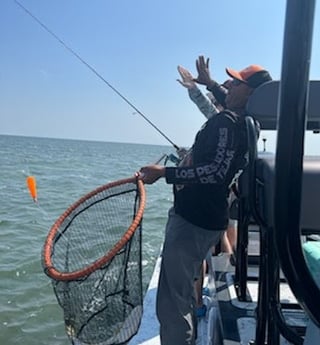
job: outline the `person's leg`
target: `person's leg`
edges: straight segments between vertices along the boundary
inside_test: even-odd
[[[233,252],[233,250],[228,238],[227,233],[227,232],[225,232],[222,237],[221,240],[221,251],[225,253],[232,254]],[[229,226],[228,229],[227,231],[229,230]]]
[[[194,344],[193,313],[192,314],[193,304],[193,283],[194,273],[192,267],[192,262],[186,258],[186,251],[187,243],[191,241],[191,234],[187,226],[179,216],[175,215],[174,211],[170,210],[167,224],[166,233],[162,256],[161,268],[158,287],[157,300],[157,314],[160,324],[160,336],[162,345],[182,344]],[[198,267],[202,264],[200,259]],[[188,260],[188,267],[186,266]]]
[[[237,221],[232,219],[230,219],[226,234],[231,247],[233,252],[235,252],[237,245]]]
[[[203,291],[203,285],[206,268],[207,265],[205,260],[204,259],[200,269],[200,273],[199,278],[195,280],[194,285],[195,302],[196,314],[197,317],[201,317],[205,316],[206,311],[206,307],[203,303],[203,297],[202,299]]]
[[[203,305],[202,300],[202,289],[204,278],[205,270],[204,272],[205,259],[204,261],[200,268],[200,272],[199,276],[195,281],[194,283],[195,297],[196,308],[198,308],[202,306]]]
[[[193,345],[195,341],[194,316],[194,279],[199,276],[199,268],[210,247],[221,236],[221,232],[217,231],[207,231],[203,229],[192,225],[171,210],[169,214],[167,225],[166,236],[162,256],[161,270],[159,280],[157,299],[157,314],[160,324],[160,336],[162,345],[170,345],[174,344],[185,345]]]

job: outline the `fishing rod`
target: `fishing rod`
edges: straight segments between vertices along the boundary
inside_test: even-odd
[[[154,124],[135,106],[122,94],[112,85],[93,67],[87,62],[77,53],[71,48],[51,30],[43,23],[23,5],[19,1],[15,0],[13,1],[28,14],[32,18],[45,30],[59,42],[67,50],[74,56],[89,69],[101,80],[110,88],[130,106],[145,120],[155,129],[178,151],[180,148],[166,135]]]

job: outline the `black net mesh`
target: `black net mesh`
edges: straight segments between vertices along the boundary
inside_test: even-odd
[[[139,326],[142,314],[142,300],[141,241],[141,221],[137,229],[126,244],[103,266],[86,276],[76,280],[66,281],[53,280],[54,290],[59,303],[63,309],[66,331],[73,344],[93,344],[97,345],[122,344],[128,342],[137,331]],[[53,266],[60,272],[73,272],[84,268],[103,256],[115,245],[126,232],[135,215],[139,198],[137,187],[134,183],[127,183],[122,185],[106,189],[81,202],[62,222],[55,237],[52,255]]]

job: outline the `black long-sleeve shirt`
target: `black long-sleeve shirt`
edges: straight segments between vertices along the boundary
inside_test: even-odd
[[[211,82],[213,83],[209,86],[207,88],[208,91],[212,92],[212,93],[220,105],[225,108],[226,107],[225,100],[228,91],[227,90],[227,89],[218,83],[214,81]]]
[[[187,166],[171,167],[166,168],[166,182],[174,184],[174,203],[175,211],[184,218],[193,224],[209,230],[222,230],[226,228],[228,223],[228,202],[229,188],[236,174],[245,167],[247,160],[247,140],[244,117],[228,111],[223,111],[208,120],[197,134],[195,140],[191,153],[191,158]]]

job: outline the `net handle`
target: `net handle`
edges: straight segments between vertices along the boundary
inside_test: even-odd
[[[111,260],[130,239],[133,235],[140,223],[143,215],[146,201],[146,194],[143,182],[135,176],[129,178],[118,180],[101,186],[89,193],[85,195],[72,205],[59,217],[50,230],[45,241],[43,253],[44,261],[44,269],[46,274],[53,279],[59,281],[68,281],[80,279],[90,274],[104,265]],[[65,273],[67,272],[61,272],[54,268],[51,257],[54,245],[54,240],[61,224],[71,212],[79,206],[79,205],[93,196],[103,191],[113,187],[122,185],[128,183],[133,183],[137,185],[140,196],[139,201],[139,206],[135,216],[130,226],[113,248],[103,256],[84,268],[76,271]]]

